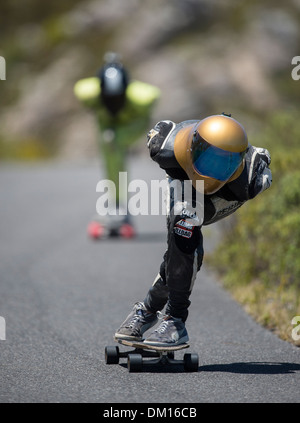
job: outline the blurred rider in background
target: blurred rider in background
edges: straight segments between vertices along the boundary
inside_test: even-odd
[[[88,233],[95,238],[99,238],[106,234],[130,237],[134,235],[134,230],[127,210],[127,206],[124,202],[125,194],[120,192],[119,179],[119,172],[127,172],[126,161],[128,150],[149,128],[153,108],[160,95],[160,90],[156,87],[140,81],[130,81],[128,73],[121,62],[119,54],[109,52],[105,54],[104,59],[105,63],[96,76],[82,79],[77,82],[74,87],[75,96],[87,107],[94,111],[97,118],[99,130],[99,148],[101,157],[105,170],[105,178],[113,182],[116,188],[116,196],[115,200],[117,210],[125,208],[124,216],[114,216],[107,215],[105,220],[97,219],[89,224]]]

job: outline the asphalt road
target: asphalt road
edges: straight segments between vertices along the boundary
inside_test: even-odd
[[[114,345],[113,336],[115,330],[128,313],[135,301],[143,299],[158,270],[165,247],[165,216],[137,216],[135,222],[138,232],[137,238],[129,241],[122,240],[92,241],[86,236],[86,226],[94,214],[97,197],[96,186],[101,177],[100,167],[96,164],[47,163],[28,166],[15,164],[3,165],[0,170],[0,315],[6,320],[6,340],[0,341],[0,403],[66,403],[193,403],[300,402],[300,349],[279,339],[273,334],[257,325],[215,280],[215,276],[204,265],[195,283],[187,326],[191,344],[190,352],[198,352],[200,359],[199,373],[184,373],[182,366],[148,367],[141,373],[128,373],[125,362],[115,365],[106,365],[104,359],[105,345]],[[163,178],[163,174],[151,160],[135,158],[131,164],[131,178],[151,180]],[[218,236],[218,226],[205,229],[205,250],[211,250]]]

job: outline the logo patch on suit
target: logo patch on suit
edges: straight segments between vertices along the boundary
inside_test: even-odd
[[[174,227],[174,232],[178,235],[185,238],[189,238],[188,239],[192,237],[194,226],[189,223],[184,219],[182,219],[176,223]]]

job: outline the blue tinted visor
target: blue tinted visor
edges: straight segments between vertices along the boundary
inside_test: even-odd
[[[195,171],[200,175],[213,178],[222,181],[228,181],[242,163],[245,152],[238,153],[223,150],[208,143],[200,137],[197,137],[197,142],[193,142],[192,147],[192,160]]]

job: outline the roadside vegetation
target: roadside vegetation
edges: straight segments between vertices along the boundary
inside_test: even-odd
[[[300,341],[292,338],[292,331],[294,326],[291,322],[294,317],[300,315],[300,157],[299,141],[300,137],[300,122],[296,113],[291,112],[275,113],[269,118],[264,131],[257,140],[253,140],[252,144],[268,148],[271,154],[272,160],[271,166],[273,177],[273,183],[271,188],[243,206],[234,216],[230,229],[225,231],[223,239],[213,256],[209,257],[209,263],[218,271],[225,286],[232,294],[258,322],[276,333],[279,337],[300,346]]]

